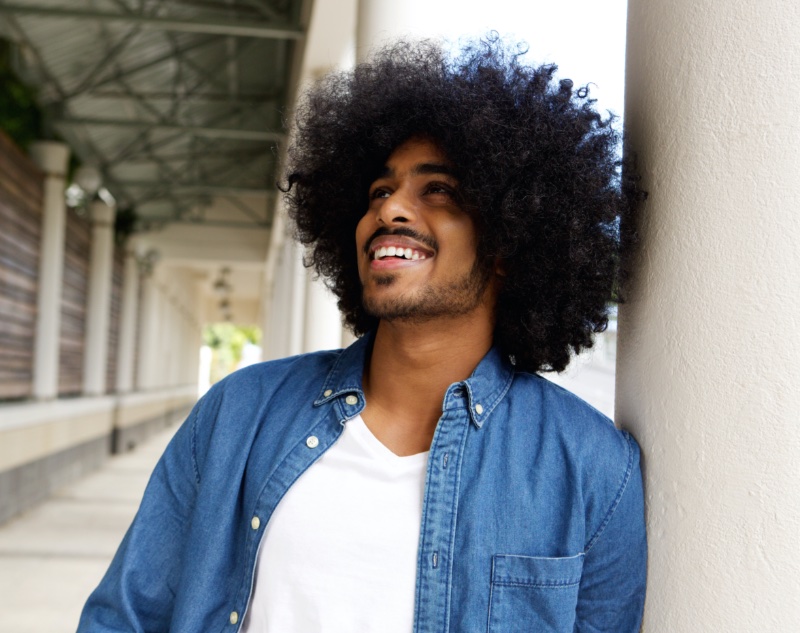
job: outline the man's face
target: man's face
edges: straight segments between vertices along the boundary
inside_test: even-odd
[[[476,257],[477,239],[474,222],[458,203],[458,183],[451,163],[433,142],[421,138],[412,138],[396,148],[387,161],[384,172],[369,188],[369,208],[356,228],[356,242],[364,306],[369,313],[381,319],[427,320],[432,318],[461,315],[472,312],[486,300],[492,274]]]

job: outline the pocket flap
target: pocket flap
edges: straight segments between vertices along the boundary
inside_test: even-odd
[[[492,584],[509,585],[550,586],[567,586],[579,584],[581,578],[584,553],[569,557],[535,557],[516,555],[493,555]]]

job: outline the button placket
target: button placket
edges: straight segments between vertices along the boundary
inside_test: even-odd
[[[438,423],[431,449],[430,460],[440,466],[429,470],[426,482],[420,547],[422,556],[419,562],[426,561],[418,570],[418,596],[425,596],[425,600],[418,602],[416,631],[446,630],[449,617],[450,594],[452,582],[452,546],[456,527],[458,484],[466,436],[471,425],[468,409],[447,410]]]

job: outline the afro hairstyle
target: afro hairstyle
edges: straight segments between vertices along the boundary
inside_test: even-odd
[[[615,116],[597,113],[587,87],[576,88],[569,79],[555,80],[555,65],[529,66],[520,58],[527,52],[518,45],[509,46],[494,34],[463,47],[457,56],[449,55],[441,44],[430,41],[401,41],[382,49],[351,71],[330,74],[314,84],[297,106],[295,138],[288,151],[284,190],[288,213],[295,223],[297,239],[306,246],[306,265],[313,266],[336,296],[346,324],[359,336],[377,326],[377,319],[364,310],[354,237],[357,224],[368,208],[368,189],[395,148],[414,136],[434,141],[457,169],[460,199],[477,226],[479,259],[503,262],[504,273],[497,300],[494,340],[521,371],[563,371],[573,354],[592,346],[593,334],[607,328],[609,304],[618,297],[621,252],[628,241],[620,229],[643,196],[628,168],[623,179],[620,132],[613,127]]]

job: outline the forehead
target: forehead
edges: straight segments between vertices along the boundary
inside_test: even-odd
[[[437,144],[429,139],[418,137],[413,137],[398,145],[388,158],[384,167],[384,175],[394,175],[407,172],[420,173],[440,173],[448,175],[454,175],[454,166]]]

